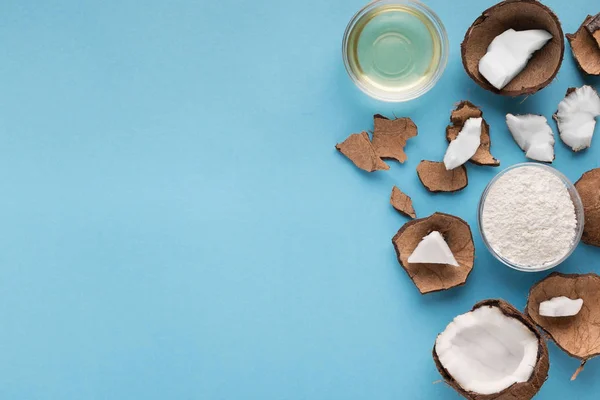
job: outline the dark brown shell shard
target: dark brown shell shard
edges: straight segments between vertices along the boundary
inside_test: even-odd
[[[593,25],[594,17],[588,15],[582,24],[574,34],[567,34],[566,36],[570,44],[573,55],[580,69],[584,72],[591,75],[600,75],[600,48],[595,38],[588,29],[589,24]]]
[[[416,218],[416,214],[410,197],[401,191],[398,187],[394,186],[391,193],[390,202],[394,209],[406,216],[412,218]]]

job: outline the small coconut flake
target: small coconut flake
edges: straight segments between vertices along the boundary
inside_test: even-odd
[[[410,197],[401,191],[398,187],[394,186],[391,193],[390,202],[393,207],[399,212],[411,218],[416,218],[416,214],[412,204],[412,201]]]
[[[482,111],[472,103],[463,100],[457,105],[456,109],[452,111],[450,119],[453,124],[446,127],[446,137],[448,142],[455,140],[466,121],[470,118],[477,118],[482,117]],[[480,141],[480,145],[475,154],[471,157],[469,161],[476,165],[487,166],[500,166],[500,161],[493,157],[490,151],[491,145],[491,141],[489,131],[489,126],[483,118],[482,123]]]
[[[412,253],[408,258],[408,263],[443,264],[458,267],[459,265],[448,245],[439,231],[433,231],[423,238]]]
[[[558,110],[553,117],[556,120],[561,140],[575,151],[579,151],[584,149],[590,147],[596,123],[595,117],[600,116],[600,98],[595,90],[591,86],[585,85],[579,88],[568,88],[566,97],[559,103]]]
[[[506,123],[514,139],[519,146],[525,153],[526,157],[538,161],[551,163],[554,159],[554,146],[555,142],[553,132],[544,116],[528,114],[529,115],[518,115],[506,114]]]
[[[461,166],[452,170],[447,170],[443,162],[438,162],[422,160],[417,167],[417,173],[420,180],[427,190],[434,192],[454,192],[462,190],[467,186],[468,182],[467,172],[465,167]]]
[[[455,216],[441,213],[436,213],[426,218],[416,219],[408,222],[399,230],[392,240],[400,264],[407,273],[419,291],[423,294],[444,290],[464,284],[472,270],[475,256],[475,248],[470,227],[465,221]],[[409,263],[408,258],[415,250],[423,238],[436,230],[442,235],[459,267],[443,267],[438,264],[424,263]]]
[[[591,20],[586,23],[585,27],[595,40],[598,47],[600,50],[600,13],[599,13]]]
[[[502,89],[526,67],[527,63],[534,53],[542,48],[553,37],[550,33],[544,30],[538,29],[519,31],[512,29],[508,29],[493,39],[487,50],[487,53],[479,60],[479,71],[484,78],[498,90]]]
[[[354,163],[357,167],[371,173],[376,170],[388,170],[389,166],[378,157],[366,132],[362,132],[358,134],[351,134],[344,142],[336,144],[336,149],[338,150]]]
[[[444,164],[447,170],[451,170],[463,165],[467,161],[475,154],[481,143],[482,118],[470,118],[464,123],[463,127],[455,139],[449,143],[444,159]]]
[[[587,244],[600,247],[600,167],[586,172],[582,176],[575,184],[575,186],[581,198],[584,209],[584,229],[582,237],[582,241]]]
[[[583,365],[590,359],[600,354],[600,276],[592,273],[588,274],[563,274],[555,272],[537,283],[531,288],[526,308],[526,312],[540,328],[547,332],[550,337],[563,350],[573,357],[580,359]],[[585,306],[576,315],[566,318],[549,318],[541,316],[539,312],[541,303],[551,298],[565,296],[571,299],[582,299]],[[581,367],[574,376],[581,372]]]
[[[583,299],[571,299],[565,296],[558,296],[545,301],[541,302],[539,306],[539,315],[546,317],[565,317],[577,315],[580,311],[583,305]]]
[[[437,368],[446,382],[464,397],[474,400],[509,399],[531,399],[539,390],[547,378],[549,365],[547,345],[530,320],[510,304],[502,300],[490,299],[476,304],[471,311],[456,317],[437,338],[433,350],[433,357]]]
[[[588,26],[594,27],[594,17],[588,15],[582,24],[574,34],[567,34],[566,36],[571,46],[572,53],[578,65],[583,72],[592,75],[600,75],[600,48],[594,36],[589,31]]]
[[[407,159],[404,148],[409,139],[418,135],[417,128],[411,119],[406,117],[393,119],[389,119],[377,113],[374,117],[374,126],[372,143],[376,153],[381,159],[394,159],[402,163]]]

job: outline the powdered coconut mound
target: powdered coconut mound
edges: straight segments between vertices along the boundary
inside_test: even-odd
[[[573,244],[576,234],[577,222],[574,204],[564,183],[559,177],[541,166],[522,166],[509,171],[500,177],[491,187],[484,202],[482,217],[482,228],[485,237],[495,252],[510,261],[524,267],[541,267],[555,262],[567,255]]]

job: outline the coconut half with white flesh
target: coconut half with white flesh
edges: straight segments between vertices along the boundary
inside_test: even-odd
[[[466,72],[478,85],[485,89],[501,95],[513,96],[530,95],[545,87],[556,77],[563,60],[565,39],[559,20],[552,10],[537,0],[504,0],[484,11],[473,23],[466,33],[461,46],[461,58]],[[542,44],[548,35],[537,31],[546,31],[552,38]],[[541,45],[543,46],[529,57],[528,53]],[[515,71],[523,66],[521,71],[514,76]],[[521,33],[520,32],[533,31],[538,33]],[[522,35],[526,40],[517,39]],[[491,45],[495,40],[494,46],[490,49]]]
[[[399,262],[421,294],[425,294],[448,289],[465,284],[474,264],[475,248],[470,227],[464,220],[452,215],[437,212],[426,218],[412,220],[403,225],[392,240],[393,245]],[[415,254],[417,247],[423,242],[423,238],[430,236],[433,232],[437,232],[426,241],[442,247],[442,242],[435,236],[440,235],[450,251],[452,258],[446,253],[444,257],[450,263],[446,264],[440,264],[441,258],[437,256],[433,262],[420,262],[424,260],[432,260],[432,256],[417,252],[417,262],[412,262],[408,259]],[[454,265],[454,261],[459,266]]]
[[[477,151],[481,142],[482,118],[468,118],[465,122],[456,139],[450,142],[444,157],[443,161],[447,170],[452,170],[466,163]]]
[[[508,128],[516,142],[525,153],[526,157],[538,161],[551,163],[554,159],[554,147],[555,141],[553,132],[544,116],[528,114],[529,115],[518,115],[506,114],[506,121]]]
[[[419,263],[440,264],[451,265],[457,267],[459,266],[451,250],[441,234],[437,231],[433,231],[423,238],[408,258],[408,263]]]
[[[437,368],[446,382],[463,396],[472,400],[530,399],[537,393],[547,378],[549,366],[547,346],[531,321],[510,304],[502,300],[491,300],[478,302],[471,311],[456,317],[437,338],[433,350],[433,357]]]
[[[583,298],[574,299],[564,296],[558,296],[545,301],[541,302],[539,306],[539,315],[546,317],[568,317],[577,315],[580,311],[583,305]]]
[[[579,151],[591,146],[592,139],[596,124],[596,119],[600,114],[600,98],[595,89],[587,85],[577,88],[569,88],[565,98],[558,104],[558,110],[553,117],[557,123],[558,128],[562,141],[574,151]]]
[[[531,287],[527,302],[526,313],[562,350],[581,361],[580,367],[576,370],[571,379],[575,379],[582,370],[587,361],[600,355],[600,303],[600,276],[592,273],[584,274],[565,274],[554,272]],[[575,315],[556,318],[542,315],[542,311],[549,311],[540,305],[562,296],[575,300],[579,299],[583,305]],[[577,304],[571,304],[573,308]]]
[[[536,29],[520,31],[516,31],[510,28],[494,38],[488,48],[486,54],[479,60],[479,71],[484,78],[497,89],[501,90],[521,72],[526,66],[533,53],[539,50],[552,38],[552,34],[542,29]]]

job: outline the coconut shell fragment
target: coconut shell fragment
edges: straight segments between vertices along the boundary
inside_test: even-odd
[[[591,20],[585,24],[585,27],[592,36],[596,42],[598,46],[599,49],[600,47],[600,13],[599,13]]]
[[[526,311],[536,324],[543,329],[558,346],[570,355],[582,361],[582,366],[577,370],[572,379],[583,369],[583,365],[590,359],[600,355],[600,276],[592,273],[588,274],[565,274],[554,272],[533,286],[530,291]],[[557,318],[539,316],[539,306],[542,302],[558,296],[565,296],[572,299],[583,299],[583,307],[577,315]]]
[[[412,201],[410,197],[401,191],[398,187],[394,186],[391,195],[390,202],[394,209],[406,216],[412,218],[416,218],[416,214],[412,204]]]
[[[582,241],[587,244],[600,247],[600,167],[586,172],[582,176],[575,184],[575,186],[581,198],[584,209],[584,229],[582,237]]]
[[[440,213],[435,213],[426,218],[417,219],[407,222],[397,233],[392,240],[400,264],[407,273],[419,291],[423,294],[444,290],[465,284],[474,264],[475,250],[471,230],[469,226],[464,220],[452,215]],[[458,267],[450,265],[409,263],[408,258],[423,238],[433,231],[438,231],[444,238],[459,265]]]
[[[507,388],[497,393],[485,395],[468,391],[461,387],[439,360],[435,345],[433,349],[433,358],[438,370],[447,384],[457,391],[461,395],[467,399],[474,400],[525,400],[532,399],[538,392],[547,379],[549,368],[549,357],[546,342],[537,330],[533,322],[525,315],[518,311],[515,307],[503,300],[497,299],[484,300],[476,304],[471,311],[477,310],[483,307],[491,307],[496,308],[507,317],[516,319],[532,332],[532,334],[537,338],[538,344],[536,363],[530,378],[525,382],[515,383]]]
[[[467,74],[480,86],[485,89],[501,95],[516,96],[533,94],[548,85],[555,77],[559,70],[562,63],[564,52],[564,40],[563,33],[559,20],[552,10],[536,0],[507,0],[497,4],[486,10],[474,22],[467,31],[461,46],[462,61]],[[533,29],[542,29],[552,34],[552,39],[540,50],[534,53],[524,70],[500,90],[491,85],[479,72],[479,61],[486,54],[488,47],[494,38],[510,28],[518,31]]]
[[[591,75],[600,75],[600,48],[595,38],[590,32],[588,27],[591,23],[593,29],[595,17],[588,15],[577,31],[573,34],[567,34],[566,36],[570,44],[573,55],[580,69],[584,72]],[[600,36],[599,31],[596,31],[597,36]]]
[[[454,141],[463,127],[464,123],[470,118],[477,118],[482,117],[482,111],[473,104],[468,101],[461,101],[452,112],[450,119],[453,124],[446,127],[446,137],[448,142]],[[484,166],[500,166],[500,161],[494,158],[490,153],[491,141],[489,131],[489,125],[483,119],[480,138],[481,142],[479,147],[476,152],[470,160],[473,164]]]
[[[372,143],[376,153],[381,159],[394,159],[402,163],[407,159],[404,149],[408,139],[417,136],[417,127],[411,119],[406,117],[402,118],[398,118],[391,120],[377,113],[374,117],[374,126]]]
[[[338,150],[354,163],[357,167],[368,172],[372,172],[378,170],[388,170],[389,166],[377,155],[366,132],[362,132],[358,134],[351,134],[344,142],[336,144],[336,149]]]
[[[464,165],[451,170],[446,170],[445,164],[442,162],[438,162],[422,160],[417,167],[417,173],[420,180],[427,190],[434,192],[455,192],[464,189],[468,183],[467,171]]]

